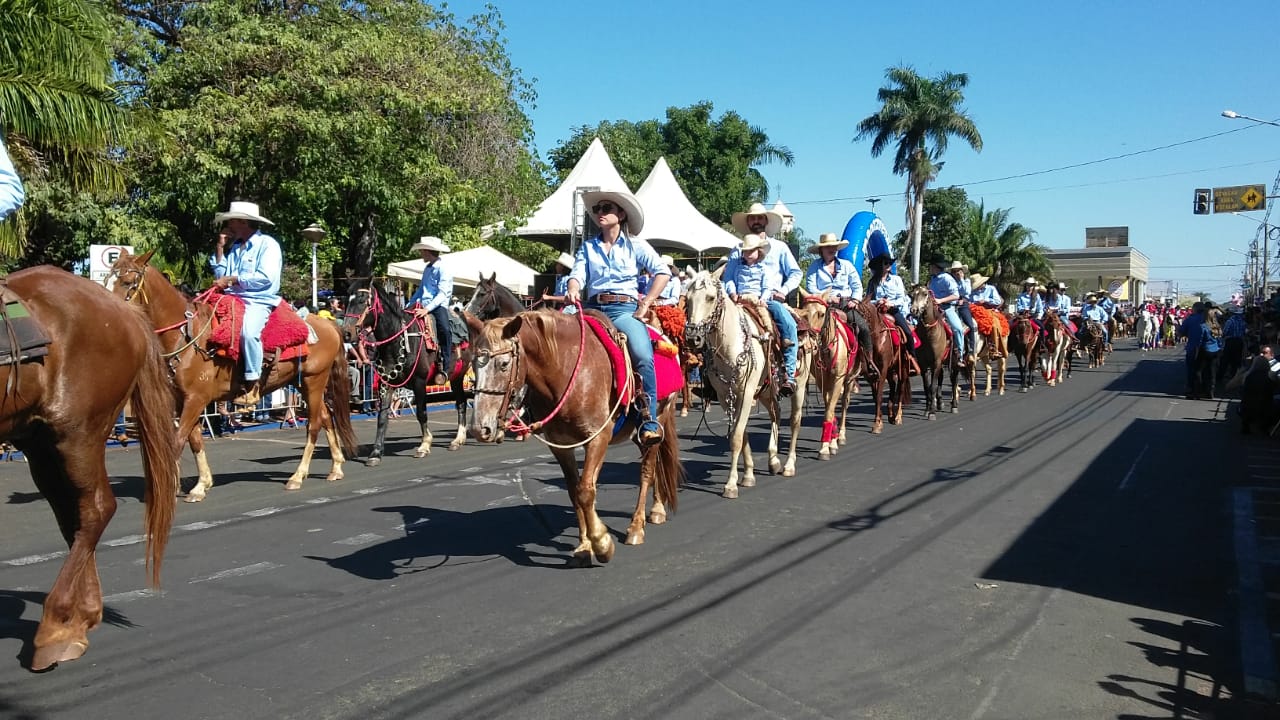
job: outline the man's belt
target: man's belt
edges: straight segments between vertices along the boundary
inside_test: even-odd
[[[637,303],[636,297],[622,294],[600,293],[593,296],[589,299],[589,303],[599,305],[630,303]]]

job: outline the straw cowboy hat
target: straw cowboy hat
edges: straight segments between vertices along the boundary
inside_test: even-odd
[[[743,237],[738,249],[743,256],[748,252],[755,250],[763,250],[762,255],[767,255],[770,248],[770,244],[766,238],[757,234],[748,234]]]
[[[948,271],[963,270],[968,272],[968,266],[960,261],[957,260],[952,262],[948,268]]]
[[[568,269],[572,269],[575,263],[574,257],[567,253],[563,252],[557,257],[556,263]]]
[[[1039,285],[1038,281],[1033,277],[1028,277],[1021,283],[1024,287],[1028,285],[1037,286]]]
[[[590,209],[601,201],[610,201],[622,208],[626,215],[625,221],[627,230],[630,234],[637,234],[642,230],[644,223],[644,215],[642,206],[636,197],[626,189],[604,189],[596,191],[583,192],[583,200],[588,212],[594,217],[594,212]]]
[[[816,255],[821,248],[828,247],[833,247],[839,250],[849,246],[849,241],[840,239],[835,233],[822,233],[818,242],[809,247],[809,252]]]
[[[975,291],[991,279],[976,272],[970,275],[971,287],[971,291]]]
[[[258,204],[244,201],[232,201],[228,211],[216,213],[213,220],[215,225],[219,225],[229,220],[238,219],[270,225],[274,225],[273,222],[261,216]]]
[[[1058,282],[1057,286],[1059,290],[1065,291],[1069,289],[1067,283],[1063,282]]]
[[[764,215],[767,219],[765,234],[770,237],[776,237],[782,226],[783,219],[781,215],[766,208],[763,204],[755,202],[744,212],[734,213],[731,218],[732,225],[738,233],[745,235],[752,232],[747,223],[747,217],[754,215]]]
[[[411,250],[416,251],[426,250],[441,254],[450,252],[450,249],[440,238],[432,236],[421,236],[419,241],[412,246]]]
[[[663,254],[659,259],[661,264],[669,268],[676,265],[674,258],[669,254]]]

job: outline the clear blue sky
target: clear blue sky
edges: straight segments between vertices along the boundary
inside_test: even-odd
[[[891,153],[872,159],[869,142],[852,142],[857,122],[876,111],[886,68],[907,63],[926,76],[948,71],[969,74],[965,106],[984,138],[981,154],[959,141],[951,144],[936,186],[976,183],[1123,155],[1236,130],[1224,135],[1075,169],[966,186],[970,198],[1012,210],[1011,219],[1037,230],[1037,241],[1051,248],[1083,248],[1085,227],[1128,225],[1131,244],[1151,258],[1150,280],[1180,282],[1183,291],[1204,290],[1222,300],[1236,289],[1245,258],[1226,248],[1247,249],[1265,214],[1193,216],[1193,188],[1262,183],[1270,191],[1280,171],[1280,128],[1222,118],[1224,108],[1271,121],[1280,117],[1274,34],[1280,26],[1280,3],[1270,0],[1222,4],[1186,1],[972,2],[868,3],[659,0],[592,5],[558,1],[513,0],[495,3],[503,18],[510,59],[535,86],[539,98],[529,111],[542,158],[575,128],[608,120],[662,119],[667,108],[710,100],[718,113],[732,109],[796,154],[793,167],[761,166],[772,190],[769,202],[781,197],[810,239],[822,232],[841,232],[853,213],[870,208],[864,198],[881,197],[876,209],[893,233],[904,227],[904,179],[891,174]],[[460,20],[483,8],[484,2],[465,0],[447,3]]]

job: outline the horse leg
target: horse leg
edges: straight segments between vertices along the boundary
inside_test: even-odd
[[[802,425],[802,419],[805,391],[808,384],[807,374],[803,379],[797,381],[797,388],[791,399],[790,428],[789,448],[787,458],[781,473],[783,477],[794,477],[796,473],[797,451],[798,440]]]
[[[837,377],[834,370],[824,373],[822,380],[824,407],[821,443],[818,459],[823,461],[831,459],[831,456],[838,452],[835,441],[836,431],[834,419],[837,399],[836,385],[842,378]]]
[[[204,447],[203,435],[199,426],[200,415],[207,402],[202,405],[194,399],[185,399],[177,431],[179,438],[185,437],[196,461],[198,476],[197,482],[183,501],[190,503],[199,502],[205,499],[207,491],[213,486],[213,478]]]
[[[332,459],[331,469],[325,479],[330,482],[342,479],[344,475],[342,468],[345,458],[324,398],[328,380],[327,375],[306,376],[303,380],[303,389],[307,396],[308,410],[310,414],[307,425],[307,440],[298,466],[286,482],[285,489],[291,491],[300,490],[305,479],[309,474],[309,466],[314,454],[319,434],[323,428]],[[380,407],[379,424],[385,423],[389,413],[389,407],[384,403]]]
[[[957,366],[953,365],[950,369],[950,377],[952,393],[951,394],[951,404],[950,409],[952,413],[958,413],[958,406],[960,394],[960,388],[959,381],[962,380],[964,371]]]
[[[88,649],[87,633],[101,623],[103,607],[100,582],[96,565],[96,547],[116,508],[116,499],[109,485],[101,436],[96,432],[81,432],[63,438],[53,447],[51,438],[43,438],[24,449],[29,456],[29,469],[37,487],[49,502],[70,552],[44,602],[43,615],[34,639],[35,648],[31,668],[37,671],[49,669],[58,663],[78,659]],[[169,498],[156,498],[155,502],[169,502]],[[102,423],[88,423],[96,429]]]
[[[743,407],[733,409],[734,413],[729,416],[731,424],[729,428],[730,452],[730,470],[722,496],[727,499],[736,499],[738,495],[738,463],[745,450],[744,465],[752,472],[753,463],[748,440],[746,434],[746,428],[750,412],[749,397],[744,398],[739,395],[739,402]],[[727,392],[719,396],[723,398],[729,396]],[[725,409],[730,410],[729,406],[725,404]]]
[[[586,515],[579,505],[578,487],[581,481],[574,449],[551,447],[551,451],[560,466],[569,496],[574,509],[578,525],[579,542],[568,563],[572,567],[589,567],[591,563],[591,556]]]
[[[421,438],[420,444],[414,453],[414,459],[420,459],[430,454],[433,440],[433,436],[429,427],[429,415],[427,407],[427,397],[425,392],[420,393],[416,387],[414,391],[415,399],[415,413],[420,426]]]
[[[376,423],[375,438],[365,463],[367,467],[375,467],[381,465],[385,444],[385,437],[390,417],[390,409],[391,393],[385,383],[380,383],[378,390],[378,413]]]
[[[607,527],[600,519],[596,511],[597,480],[604,461],[610,438],[602,433],[586,445],[582,473],[575,489],[576,503],[580,513],[580,533],[585,529],[585,536],[580,538],[580,544],[574,553],[575,559],[589,563],[593,553],[596,560],[603,564],[611,561],[615,549],[614,540]],[[650,458],[657,458],[656,448],[648,448]],[[652,471],[648,476],[652,481]]]
[[[682,356],[681,363],[683,381],[683,385],[681,389],[681,406],[680,417],[687,417],[689,414],[689,410],[692,403],[692,385],[691,380],[692,368],[689,364],[685,363]]]
[[[767,450],[768,466],[770,473],[776,475],[780,473],[782,468],[782,463],[778,455],[778,441],[780,434],[781,399],[774,393],[771,402],[765,402],[765,407],[770,419],[770,438]],[[753,474],[749,479],[745,477],[742,483],[743,487],[753,487],[755,483]]]
[[[465,445],[467,420],[467,398],[463,386],[463,377],[465,373],[460,373],[455,377],[451,379],[451,390],[455,399],[455,407],[457,415],[457,425],[454,438],[448,446],[448,450],[453,451],[460,449]]]
[[[839,445],[844,445],[847,441],[846,429],[847,425],[847,412],[852,399],[852,377],[847,379],[840,397],[840,405],[841,411],[838,432],[836,439]],[[882,382],[880,376],[877,376],[877,383]]]

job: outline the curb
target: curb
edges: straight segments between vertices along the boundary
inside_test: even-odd
[[[1232,490],[1233,523],[1232,527],[1236,577],[1237,603],[1237,630],[1242,686],[1242,700],[1252,705],[1274,705],[1277,701],[1277,664],[1273,639],[1267,612],[1267,593],[1263,576],[1264,561],[1259,550],[1258,526],[1253,488],[1239,487]]]

